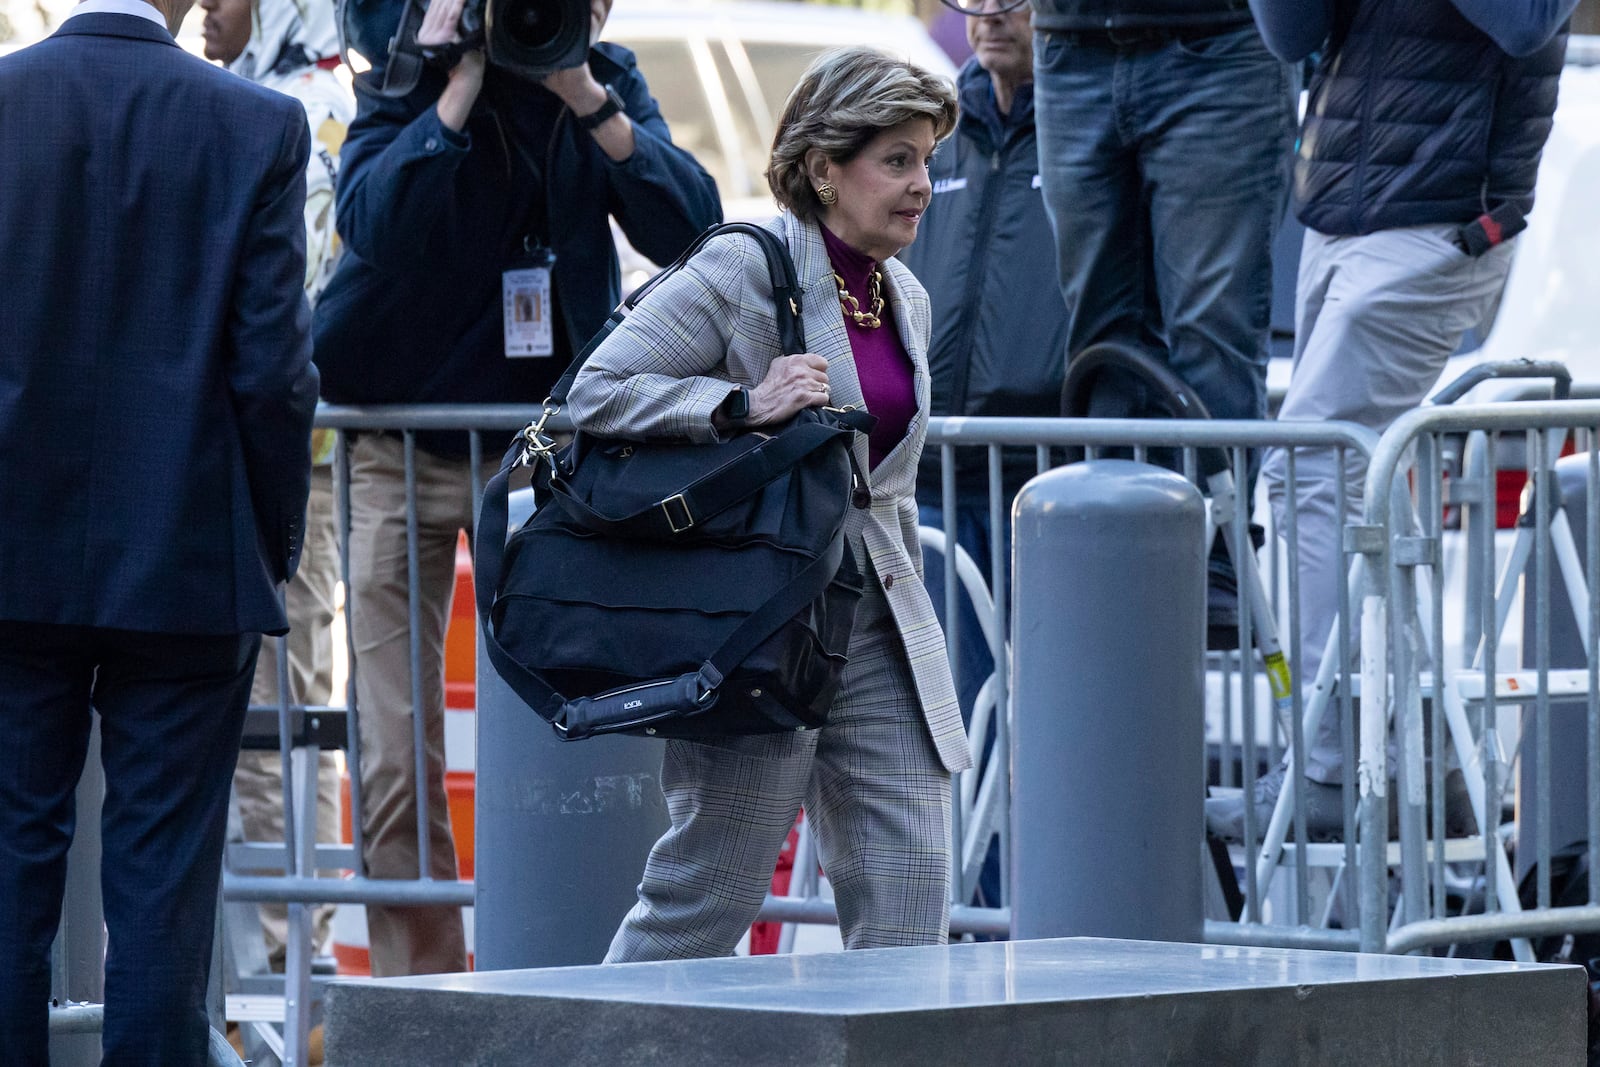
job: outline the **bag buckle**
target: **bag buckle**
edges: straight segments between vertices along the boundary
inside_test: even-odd
[[[552,398],[547,397],[544,403],[542,412],[538,419],[529,423],[518,436],[523,442],[523,449],[516,462],[515,467],[531,466],[537,459],[542,459],[554,466],[553,455],[557,446],[556,440],[545,432],[545,426],[549,419],[561,410],[560,405],[552,403]]]
[[[671,530],[674,534],[681,533],[695,526],[695,520],[683,495],[680,493],[659,502]],[[673,513],[676,506],[677,514]]]

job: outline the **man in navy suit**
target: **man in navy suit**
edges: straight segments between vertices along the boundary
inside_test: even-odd
[[[106,930],[104,1064],[204,1064],[208,1031],[204,1005],[228,793],[260,634],[286,630],[278,586],[294,571],[309,481],[309,435],[317,390],[303,290],[305,173],[310,139],[301,105],[185,54],[171,36],[192,0],[86,0],[50,39],[0,61],[0,375],[0,1064],[46,1064],[50,945],[58,924],[77,782],[84,764],[92,706],[100,713],[106,789],[101,841]]]

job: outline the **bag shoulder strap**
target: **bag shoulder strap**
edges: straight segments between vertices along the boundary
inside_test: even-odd
[[[518,439],[508,450],[498,471],[486,485],[481,500],[478,523],[473,542],[473,562],[475,605],[486,652],[495,669],[510,688],[543,718],[550,719],[566,700],[560,694],[506,651],[499,641],[493,620],[493,608],[497,601],[509,531],[509,478],[519,464],[523,444]]]
[[[634,290],[613,311],[602,326],[574,359],[552,389],[549,400],[557,405],[563,405],[575,377],[594,350],[654,287],[680,269],[712,239],[723,234],[739,233],[755,238],[766,260],[774,294],[774,307],[781,350],[786,355],[805,351],[805,339],[801,315],[800,289],[791,255],[784,240],[763,227],[750,222],[732,222],[714,225],[701,233],[673,262]]]

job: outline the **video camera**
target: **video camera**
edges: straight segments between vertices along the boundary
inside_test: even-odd
[[[592,43],[590,0],[467,0],[459,20],[460,41],[447,46],[424,47],[415,40],[428,4],[425,0],[340,0],[340,25],[347,47],[352,46],[370,59],[386,53],[381,94],[400,97],[415,88],[425,65],[453,68],[464,52],[483,47],[489,63],[528,80],[538,80],[553,72],[582,64]]]

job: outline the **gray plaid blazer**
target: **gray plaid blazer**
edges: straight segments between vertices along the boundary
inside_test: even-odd
[[[568,392],[568,409],[575,424],[592,433],[636,439],[685,439],[706,444],[719,440],[710,418],[735,384],[754,386],[763,380],[771,361],[780,354],[770,278],[764,257],[752,238],[730,233],[713,239],[681,269],[658,285],[591,355]],[[923,584],[914,486],[931,404],[927,353],[932,319],[925,289],[897,259],[884,262],[886,294],[901,339],[913,363],[918,406],[904,439],[870,474],[871,508],[852,510],[846,535],[866,553],[898,627],[927,725],[944,766],[953,772],[969,768],[971,759],[949,669],[944,637]],[[866,407],[820,228],[784,212],[765,226],[787,240],[796,268],[808,347],[828,361],[831,403]],[[865,438],[855,443],[860,469],[869,470]]]

